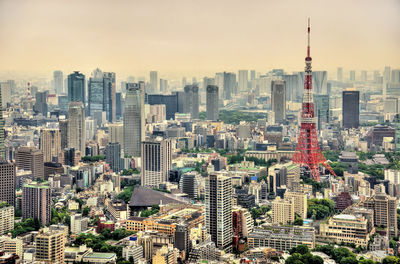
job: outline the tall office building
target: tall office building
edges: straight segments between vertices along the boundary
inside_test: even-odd
[[[395,84],[399,84],[400,82],[400,69],[394,69],[393,71],[392,69],[391,76],[391,83]]]
[[[59,125],[61,141],[61,149],[63,150],[68,147],[68,120],[59,120]]]
[[[172,142],[168,139],[164,139],[158,138],[151,141],[146,141],[142,142],[141,147],[141,182],[142,186],[148,186],[158,188],[160,183],[168,181],[169,170],[170,171],[172,167]]]
[[[108,122],[112,122],[116,121],[116,76],[114,72],[104,72],[103,76],[104,86],[104,94],[103,109],[106,113],[106,117]]]
[[[142,140],[143,142],[145,135],[144,129],[145,124],[144,123],[145,119],[144,114],[144,82],[138,83],[127,83],[125,104],[123,118],[123,123],[124,127],[123,134],[124,154],[130,156],[136,157],[140,157],[140,145]]]
[[[286,87],[286,100],[289,101],[293,101],[297,100],[301,98],[300,94],[299,83],[299,75],[297,74],[294,74],[290,75],[282,75],[282,79],[285,81]]]
[[[42,263],[51,263],[60,264],[64,263],[65,245],[65,233],[61,231],[56,230],[50,231],[47,227],[39,232],[35,239],[35,262]]]
[[[247,92],[248,88],[248,70],[239,70],[238,75],[238,86],[239,92]]]
[[[103,72],[99,69],[98,68],[93,71],[92,75],[89,79],[88,86],[88,112],[89,116],[93,116],[95,112],[102,112],[103,110],[104,93]]]
[[[255,70],[251,70],[250,73],[250,80],[255,80],[256,78],[256,71]]]
[[[211,239],[219,249],[230,252],[232,248],[232,198],[232,182],[230,177],[213,173],[206,179],[205,192],[206,227],[208,232],[211,236]]]
[[[199,89],[197,85],[193,84],[194,85],[186,85],[184,88],[185,95],[184,108],[184,112],[186,113],[190,113],[192,119],[198,119],[199,117],[199,96],[198,91]]]
[[[106,161],[110,166],[113,171],[114,172],[118,173],[119,172],[122,170],[121,157],[121,147],[120,143],[116,142],[114,143],[108,143],[106,147]]]
[[[39,150],[33,147],[26,147],[22,146],[24,147],[19,147],[16,153],[16,165],[18,169],[29,170],[31,171],[34,179],[39,178],[44,178],[44,170],[43,153]]]
[[[53,74],[53,79],[54,89],[57,95],[65,93],[64,92],[64,85],[63,72],[61,71],[54,71]]]
[[[150,84],[151,92],[157,92],[159,91],[159,87],[158,72],[156,71],[150,71]]]
[[[343,128],[358,128],[359,124],[359,91],[343,91],[342,94],[342,118]]]
[[[68,101],[71,102],[75,102],[79,101],[83,103],[84,106],[85,104],[85,75],[84,75],[78,71],[75,71],[75,72],[69,75],[68,76]]]
[[[385,66],[383,76],[383,82],[385,83],[390,82],[391,78],[391,67],[389,66]]]
[[[0,202],[2,201],[6,202],[10,205],[14,206],[15,204],[15,189],[16,183],[15,185],[16,173],[16,168],[15,164],[8,162],[4,161],[0,161]]]
[[[351,70],[349,73],[349,80],[353,82],[355,81],[355,72],[356,74],[355,70]]]
[[[184,99],[185,93],[181,91],[179,92],[174,92],[170,95],[158,94],[149,94],[146,96],[147,102],[145,102],[151,105],[165,105],[166,117],[167,121],[168,120],[174,119],[175,115],[175,113],[183,113],[184,111],[184,105],[185,97]]]
[[[317,127],[320,131],[321,130],[323,126],[323,124],[328,124],[330,121],[330,116],[329,99],[329,95],[327,94],[314,94],[314,107],[315,115],[317,118]]]
[[[5,158],[5,151],[4,140],[5,138],[4,123],[2,111],[3,108],[2,103],[2,99],[1,88],[0,90],[0,161],[4,160]]]
[[[116,119],[119,120],[122,116],[123,102],[122,93],[118,92],[120,93],[116,93]],[[123,87],[126,87],[126,83],[125,86]]]
[[[362,82],[366,82],[368,80],[367,75],[367,71],[363,70],[362,72],[361,70],[361,80]]]
[[[48,106],[47,101],[48,91],[45,91],[41,92],[37,92],[35,96],[35,97],[36,100],[33,108],[36,114],[41,114],[45,117],[47,117],[48,110]]]
[[[314,71],[312,72],[313,82],[313,89],[315,92],[315,94],[327,94],[327,71]]]
[[[274,112],[275,118],[275,123],[282,123],[286,118],[286,85],[285,81],[281,80],[275,80],[271,82],[271,97],[272,111]]]
[[[160,79],[160,92],[166,92],[168,89],[168,80],[164,79]]]
[[[85,120],[84,107],[82,102],[72,102],[69,104],[68,117],[68,147],[73,148],[80,151],[82,155],[85,155],[85,139],[86,135],[85,128]]]
[[[26,183],[23,185],[22,208],[22,219],[37,218],[43,226],[47,225],[51,220],[51,189],[48,182],[38,182],[34,181],[30,183]]]
[[[223,86],[222,94],[224,99],[228,100],[232,99],[232,94],[236,94],[237,93],[236,76],[236,75],[237,74],[224,72],[222,76],[223,76],[223,83],[222,88]],[[222,87],[217,83],[216,82],[217,86]]]
[[[337,79],[338,81],[342,81],[343,79],[343,69],[342,67],[338,67],[337,70]]]
[[[40,136],[39,147],[43,154],[43,161],[46,162],[51,162],[55,160],[57,160],[57,158],[61,152],[61,134],[59,129],[42,129]]]
[[[206,89],[206,104],[207,120],[211,120],[215,121],[219,119],[219,105],[218,107],[219,99],[219,90],[218,86],[212,85],[208,85]]]
[[[121,146],[123,146],[123,133],[124,127],[122,122],[119,122],[115,123],[111,123],[108,125],[109,133],[109,142],[112,143],[120,143]]]

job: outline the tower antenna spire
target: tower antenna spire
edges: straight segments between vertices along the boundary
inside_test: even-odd
[[[308,38],[307,53],[307,57],[310,57],[310,18],[308,18]]]

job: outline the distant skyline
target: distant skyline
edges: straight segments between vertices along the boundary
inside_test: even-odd
[[[149,79],[149,71],[157,69],[160,78],[173,78],[212,75],[216,72],[245,69],[265,72],[273,68],[284,68],[287,72],[303,70],[306,51],[306,20],[311,17],[311,52],[314,70],[327,70],[333,73],[339,65],[345,70],[383,70],[386,65],[400,69],[400,0],[380,0],[328,1],[308,0],[304,1],[230,0],[211,1],[171,0],[167,1],[155,0],[140,1],[124,0],[113,1],[107,0],[40,0],[34,1],[0,0],[0,76],[9,71],[52,76],[53,70],[62,70],[65,75],[75,70],[89,73],[97,67],[105,71],[115,71],[121,76],[144,76]]]

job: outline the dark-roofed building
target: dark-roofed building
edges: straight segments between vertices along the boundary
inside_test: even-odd
[[[135,186],[132,196],[130,200],[129,205],[131,212],[137,211],[144,208],[151,207],[152,205],[173,204],[189,204],[190,200],[175,195],[154,190],[141,186]]]

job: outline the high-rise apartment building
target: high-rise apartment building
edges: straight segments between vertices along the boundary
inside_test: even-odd
[[[198,85],[194,84],[192,85],[186,85],[184,88],[185,95],[184,108],[184,112],[186,113],[190,113],[192,119],[198,119],[199,117],[199,90]]]
[[[239,92],[247,92],[248,88],[248,70],[239,70],[238,75],[238,88]]]
[[[85,125],[85,118],[84,107],[82,102],[72,102],[69,104],[68,117],[68,147],[73,148],[80,151],[82,155],[85,155],[85,140],[86,136]]]
[[[315,110],[314,108],[315,114],[316,119],[317,117],[317,128],[321,130],[323,128],[323,124],[328,124],[330,121],[330,116],[329,99],[329,95],[327,94],[314,94],[314,104]]]
[[[286,191],[284,195],[284,198],[291,199],[293,199],[292,200],[294,204],[294,212],[298,214],[302,219],[306,219],[307,217],[307,211],[308,207],[307,200],[307,194],[300,192]]]
[[[14,163],[12,163],[5,161],[0,161],[0,202],[6,202],[10,205],[14,206],[15,204],[15,186],[16,186],[15,182],[16,178],[16,167]]]
[[[359,126],[359,91],[343,91],[342,94],[342,124],[343,128],[358,128]]]
[[[68,76],[68,101],[71,102],[76,102],[80,101],[81,102],[85,105],[85,75],[84,75],[78,71],[75,71],[75,72],[69,75]]]
[[[271,97],[272,111],[274,112],[275,116],[275,123],[282,123],[286,118],[286,85],[285,81],[279,80],[275,80],[271,82]]]
[[[172,167],[172,142],[168,139],[164,139],[158,138],[152,141],[146,141],[142,142],[141,147],[141,182],[142,186],[147,186],[154,187],[158,188],[159,184],[167,181],[169,173]]]
[[[57,158],[61,152],[61,134],[59,129],[42,129],[40,136],[39,147],[43,154],[43,161],[46,162],[51,162],[57,159]]]
[[[338,81],[342,81],[343,79],[343,69],[342,67],[338,67],[337,70],[337,79]]]
[[[0,235],[6,234],[8,232],[12,231],[14,228],[14,207],[7,204],[9,203],[5,202],[1,202],[0,200]]]
[[[39,263],[43,263],[62,264],[64,263],[65,245],[65,234],[61,231],[51,231],[47,228],[45,228],[39,232],[35,239],[35,261]]]
[[[215,243],[218,248],[230,252],[232,248],[232,231],[233,233],[232,224],[232,181],[230,177],[219,174],[212,173],[206,180],[205,193],[206,224],[207,230],[211,236],[211,240]]]
[[[152,92],[157,92],[159,91],[159,87],[158,72],[156,71],[150,71],[150,87]]]
[[[121,171],[122,170],[121,157],[121,146],[119,142],[111,143],[111,142],[107,144],[106,149],[106,162],[111,165],[110,166],[113,171],[117,173]]]
[[[44,226],[51,221],[51,190],[48,182],[40,182],[34,181],[30,183],[26,183],[23,185],[22,208],[22,219],[33,218],[37,218],[42,225]]]
[[[208,85],[206,88],[206,104],[207,120],[211,120],[215,121],[219,119],[219,104],[218,106],[219,100],[219,90],[218,86],[212,85]]]
[[[140,145],[142,140],[143,142],[145,135],[144,129],[145,124],[144,123],[145,119],[144,114],[144,82],[138,83],[127,83],[126,92],[126,96],[124,112],[123,117],[123,134],[124,154],[130,156],[136,157],[140,157],[141,150]]]
[[[53,74],[53,83],[55,92],[59,95],[64,93],[64,85],[63,72],[61,71],[54,71]]]
[[[16,154],[16,164],[18,168],[19,169],[30,170],[32,173],[34,179],[38,178],[42,178],[43,180],[44,174],[44,168],[43,153],[39,150],[34,147],[19,147]]]
[[[278,196],[272,202],[272,222],[276,224],[289,224],[294,222],[295,218],[295,209],[294,202],[292,198],[288,198],[282,199]]]

